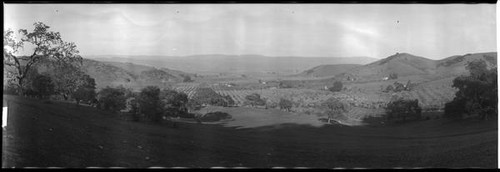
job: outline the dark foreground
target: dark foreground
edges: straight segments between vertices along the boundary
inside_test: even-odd
[[[318,128],[292,124],[273,127],[246,129],[237,129],[218,126],[182,123],[175,128],[168,124],[156,125],[121,120],[114,114],[103,112],[87,107],[77,107],[73,104],[59,103],[49,103],[4,95],[4,101],[9,99],[9,115],[8,126],[3,132],[2,167],[149,167],[153,166],[166,167],[317,167],[322,168],[347,167],[389,168],[394,167],[472,167],[497,168],[497,142],[498,130],[496,121],[462,121],[432,120],[395,126],[377,127],[351,127],[329,126]]]

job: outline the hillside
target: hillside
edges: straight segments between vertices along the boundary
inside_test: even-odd
[[[379,127],[349,127],[331,126],[315,127],[297,124],[293,120],[286,124],[263,127],[239,129],[214,125],[179,123],[175,129],[169,122],[157,125],[140,122],[134,122],[122,119],[122,115],[101,111],[88,107],[77,107],[73,104],[54,102],[44,102],[18,97],[4,95],[3,100],[8,108],[9,117],[2,135],[2,168],[23,167],[129,167],[137,168],[153,167],[189,167],[194,168],[221,167],[306,167],[327,168],[342,167],[346,168],[361,167],[369,168],[420,167],[446,168],[453,167],[472,167],[497,168],[497,155],[498,129],[496,120],[486,121],[469,121],[461,122],[441,120],[431,120],[402,125]],[[246,118],[238,118],[235,122],[245,123]],[[291,115],[276,115],[277,120]],[[258,116],[253,121],[259,121]],[[251,114],[245,117],[252,118]]]
[[[457,56],[453,56],[440,60],[437,61],[437,72],[441,74],[442,75],[450,76],[451,75],[460,75],[466,73],[467,73],[467,71],[465,67],[468,62],[479,59],[484,60],[487,64],[489,68],[496,67],[497,65],[497,53],[495,52],[490,52],[486,53],[482,53],[468,54]]]
[[[400,77],[413,76],[417,76],[437,78],[445,78],[464,74],[468,73],[465,67],[468,62],[478,59],[481,59],[486,61],[489,67],[494,67],[496,64],[497,52],[493,52],[491,53],[481,53],[469,54],[461,56],[454,56],[442,59],[443,60],[434,60],[406,53],[397,53],[388,57],[366,65],[360,67],[354,68],[339,75],[339,77],[346,77],[348,76],[363,80],[380,80],[392,73],[396,73]]]
[[[274,57],[258,55],[224,55],[214,54],[212,55],[175,56],[94,56],[92,58],[102,61],[125,62],[130,62],[136,64],[148,65],[158,67],[165,67],[170,69],[179,70],[191,73],[210,74],[220,74],[218,73],[239,75],[243,74],[252,75],[264,75],[275,74],[288,75],[300,73],[300,72],[322,64],[366,64],[374,61],[377,59],[366,57]]]
[[[299,74],[297,74],[297,76],[312,77],[321,77],[334,76],[340,74],[356,67],[362,66],[358,64],[338,64],[336,65],[321,65],[305,71]]]

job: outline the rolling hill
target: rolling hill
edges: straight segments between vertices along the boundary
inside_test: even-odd
[[[321,77],[334,76],[340,74],[356,67],[362,66],[358,64],[337,64],[335,65],[321,65],[305,71],[299,74],[296,75],[298,76]]]
[[[357,67],[336,76],[339,77],[346,77],[348,76],[363,80],[379,80],[388,76],[392,73],[396,73],[399,77],[414,76],[419,76],[437,78],[444,78],[467,74],[465,67],[468,62],[478,59],[486,60],[488,67],[496,67],[497,52],[490,52],[488,53],[482,53],[468,54],[460,56],[453,56],[439,60],[434,60],[406,53],[396,53],[396,54],[369,64]]]
[[[324,64],[367,64],[376,60],[377,59],[366,57],[283,57],[273,57],[258,55],[226,55],[215,54],[211,55],[176,56],[94,56],[90,58],[102,61],[123,62],[130,62],[136,64],[148,65],[158,67],[165,67],[170,69],[179,70],[191,73],[212,74],[217,74],[221,73],[239,75],[243,74],[250,75],[256,75],[275,74],[288,75],[295,74],[313,67]]]
[[[181,71],[171,70],[167,68],[157,68],[149,66],[132,64],[132,63],[107,62],[103,62],[84,58],[80,67],[81,70],[95,79],[97,88],[99,89],[108,86],[114,87],[118,86],[122,86],[136,90],[149,85],[164,86],[183,81],[185,75],[193,77],[193,74],[186,73]],[[52,72],[50,62],[46,61],[36,65],[38,72]],[[13,70],[9,68],[4,68],[8,70]]]

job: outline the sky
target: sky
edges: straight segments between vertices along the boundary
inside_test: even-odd
[[[105,55],[148,55],[179,56],[209,54],[227,54],[231,55],[252,54],[275,56],[336,57],[365,56],[376,58],[384,58],[399,52],[404,52],[433,59],[440,59],[454,55],[460,55],[470,53],[496,51],[496,4],[477,4],[473,5],[457,4],[440,5],[410,4],[198,4],[32,4],[4,4],[4,29],[33,29],[33,23],[39,21],[49,25],[51,30],[61,33],[63,40],[76,43],[82,56]]]

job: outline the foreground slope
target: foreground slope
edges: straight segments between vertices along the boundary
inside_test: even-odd
[[[2,167],[44,167],[51,166],[74,167],[104,166],[145,167],[153,166],[180,167],[208,167],[219,166],[232,167],[236,166],[251,167],[295,166],[308,167],[482,167],[497,168],[497,126],[496,121],[455,122],[443,120],[434,120],[397,126],[379,127],[346,127],[328,126],[318,128],[294,124],[282,125],[278,128],[235,129],[213,125],[181,124],[176,128],[171,128],[170,124],[156,125],[119,120],[119,116],[90,108],[55,102],[47,103],[11,96],[4,96],[4,101],[8,101],[9,115],[8,125],[3,134]]]

